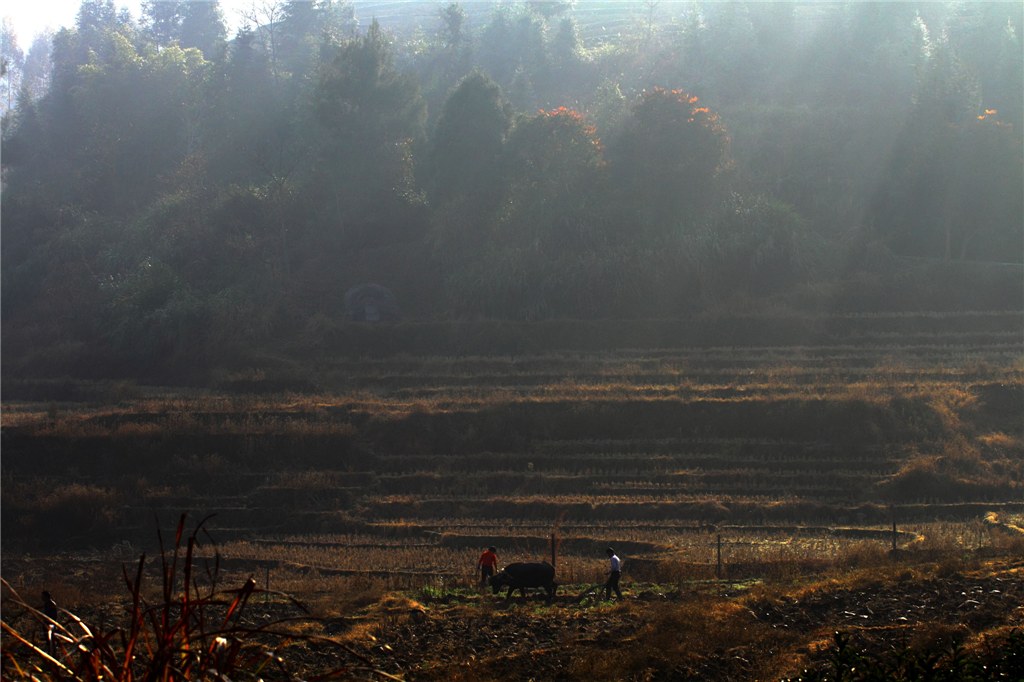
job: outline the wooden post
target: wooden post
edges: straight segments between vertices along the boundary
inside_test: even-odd
[[[717,534],[717,561],[716,574],[717,578],[721,579],[722,575],[722,538],[721,534]]]
[[[265,568],[265,593],[264,602],[267,603],[269,602],[270,578],[270,567],[268,564]]]
[[[553,531],[551,534],[551,561],[552,567],[556,567],[556,552],[557,554],[556,545],[556,535]]]

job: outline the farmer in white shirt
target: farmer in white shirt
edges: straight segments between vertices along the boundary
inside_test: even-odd
[[[610,567],[609,576],[605,585],[606,599],[611,599],[611,592],[614,590],[619,600],[623,599],[619,586],[619,581],[621,574],[621,561],[610,546],[606,551],[610,562]]]

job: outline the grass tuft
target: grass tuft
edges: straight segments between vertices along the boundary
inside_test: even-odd
[[[267,675],[292,679],[311,672],[287,661],[288,644],[297,640],[315,641],[338,649],[340,664],[319,672],[319,679],[347,679],[357,673],[391,677],[376,670],[368,660],[346,646],[327,638],[303,633],[295,624],[311,622],[303,605],[285,594],[260,590],[251,576],[237,589],[222,589],[218,584],[218,560],[200,565],[195,554],[205,520],[185,536],[186,515],[180,516],[171,547],[164,547],[162,534],[159,562],[160,582],[155,591],[146,588],[147,564],[144,554],[133,571],[123,567],[128,606],[125,621],[116,627],[90,624],[69,610],[61,610],[55,618],[30,605],[6,580],[1,581],[4,591],[2,668],[4,679],[20,678],[131,682],[135,680],[254,679]],[[292,612],[299,611],[302,617],[283,617],[264,622],[248,617],[257,593],[287,603]],[[38,628],[46,633],[44,642],[34,641],[31,631]]]

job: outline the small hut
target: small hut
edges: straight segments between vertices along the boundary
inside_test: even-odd
[[[372,283],[368,283],[353,287],[346,292],[344,299],[346,314],[351,321],[370,322],[393,321],[399,319],[399,311],[396,298],[388,288]]]

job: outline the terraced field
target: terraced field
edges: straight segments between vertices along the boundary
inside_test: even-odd
[[[33,619],[22,597],[46,589],[95,628],[122,621],[135,602],[124,597],[123,567],[136,564],[149,585],[160,585],[161,556],[182,513],[202,528],[196,548],[199,580],[267,589],[240,624],[257,629],[278,617],[291,621],[287,659],[299,677],[343,667],[358,679],[524,679],[542,672],[553,679],[825,679],[841,660],[844,671],[879,665],[896,677],[910,663],[952,676],[977,668],[1016,676],[1020,645],[1020,552],[1024,522],[1024,317],[1019,312],[617,322],[407,324],[345,327],[324,345],[237,366],[204,389],[144,387],[125,382],[5,381],[2,476],[4,623],[32,638]],[[552,608],[502,606],[476,589],[475,562],[482,547],[494,544],[502,562],[555,559],[560,592]],[[626,600],[609,608],[588,589],[603,581],[604,548],[612,544],[624,559]],[[5,633],[5,675],[34,660]]]
[[[618,341],[598,350],[586,324],[561,333],[562,343],[542,353],[414,355],[405,346],[433,330],[391,330],[369,327],[354,331],[379,351],[358,356],[319,351],[310,390],[281,392],[196,391],[119,387],[127,399],[66,402],[6,402],[4,426],[4,544],[16,547],[90,547],[95,553],[152,540],[154,516],[170,524],[182,511],[215,516],[209,525],[225,558],[238,568],[389,577],[414,583],[468,584],[479,547],[495,543],[503,561],[549,557],[554,533],[560,572],[580,583],[596,577],[601,549],[612,543],[627,557],[634,580],[668,573],[682,581],[728,572],[747,575],[784,561],[823,565],[899,548],[985,547],[1006,530],[999,520],[1022,512],[1024,381],[1021,315],[993,314],[847,317],[775,326],[763,322],[754,344],[737,344],[737,321],[716,321],[719,344],[670,346],[673,330],[692,337],[696,332],[666,321],[651,348],[626,348],[635,329],[617,330]],[[266,381],[266,371],[255,367],[224,379],[229,384]],[[527,328],[516,330],[519,345],[529,345]]]

